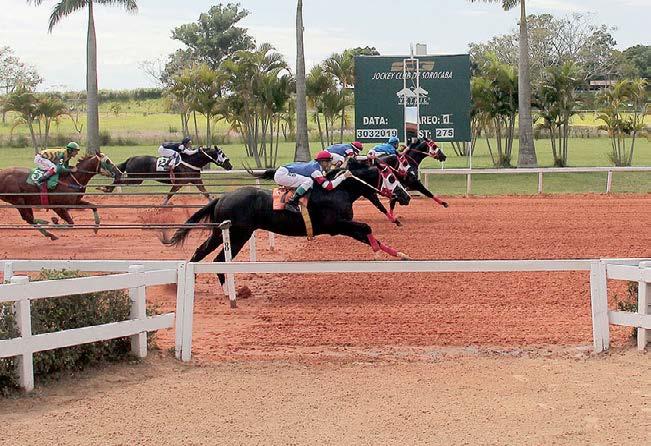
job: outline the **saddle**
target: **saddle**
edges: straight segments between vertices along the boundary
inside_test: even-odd
[[[291,197],[296,189],[282,187],[273,188],[272,197],[273,202],[272,206],[274,211],[285,211],[285,204]],[[308,193],[299,199],[299,205],[306,229],[307,237],[308,241],[314,238],[311,221],[307,207],[308,203]]]
[[[26,183],[30,185],[38,185],[40,179],[44,176],[45,172],[39,168],[34,168],[29,174],[26,179]],[[54,190],[59,182],[59,173],[57,172],[47,180],[47,190]]]

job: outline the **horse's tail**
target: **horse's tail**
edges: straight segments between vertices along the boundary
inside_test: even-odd
[[[187,227],[179,228],[169,240],[162,240],[165,245],[177,246],[183,244],[189,233],[192,228],[190,225],[202,222],[209,220],[213,216],[213,212],[220,199],[218,198],[213,200],[190,217],[184,224]]]
[[[262,179],[271,180],[273,179],[276,171],[276,169],[268,169],[261,173],[258,173],[254,172],[252,168],[247,164],[243,164],[243,166],[248,173],[252,176],[256,178]]]

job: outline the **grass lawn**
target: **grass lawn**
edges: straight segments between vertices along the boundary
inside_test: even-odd
[[[537,175],[521,174],[517,175],[473,175],[473,194],[480,195],[511,194],[535,194],[537,190]],[[549,193],[575,192],[605,192],[606,173],[589,174],[549,174],[544,176],[544,192]],[[574,138],[570,141],[569,160],[571,166],[610,166],[607,155],[610,142],[607,138],[587,139]],[[615,173],[613,177],[613,192],[628,192],[647,193],[651,192],[651,173]],[[431,190],[442,195],[464,195],[466,190],[465,176],[433,176],[429,182]],[[23,149],[0,148],[0,169],[12,166],[32,167],[33,163],[33,150],[29,148]],[[102,149],[117,164],[131,156],[157,153],[157,146],[107,146]],[[244,162],[254,166],[252,159],[246,157],[244,146],[240,144],[222,146],[236,169],[241,169]],[[637,166],[651,166],[651,142],[646,139],[641,139],[636,142],[636,149],[633,164]],[[488,168],[492,166],[485,141],[479,141],[473,159],[473,168]],[[548,167],[553,165],[549,140],[536,140],[536,147],[540,167]],[[449,157],[443,168],[467,168],[468,161],[466,157],[455,156],[450,145],[443,143],[443,149]],[[294,142],[280,143],[279,165],[291,162],[294,154]],[[428,168],[441,168],[441,164],[429,158],[421,166]],[[237,185],[250,182],[246,180],[229,180],[228,184]],[[312,143],[312,153],[320,148],[318,143]],[[517,161],[517,140],[512,160]],[[157,188],[148,187],[147,190],[164,191],[165,187]]]

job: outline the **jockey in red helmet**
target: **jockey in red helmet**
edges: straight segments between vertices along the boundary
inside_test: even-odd
[[[316,155],[313,161],[305,163],[298,162],[279,167],[274,176],[275,182],[282,186],[290,188],[297,188],[291,199],[285,204],[285,209],[294,212],[299,212],[298,203],[301,197],[307,193],[312,187],[315,182],[327,190],[331,190],[335,188],[345,179],[351,176],[351,172],[347,171],[343,174],[332,180],[327,180],[325,175],[331,166],[332,160],[332,154],[327,151],[320,151]]]

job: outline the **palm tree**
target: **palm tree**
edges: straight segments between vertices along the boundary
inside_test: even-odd
[[[519,104],[519,148],[518,167],[533,167],[537,165],[537,161],[533,138],[533,131],[531,109],[531,91],[529,61],[529,52],[525,0],[481,0],[485,2],[497,2],[501,3],[504,10],[509,10],[520,4],[520,16],[519,27],[520,31],[519,42],[518,102]],[[469,0],[474,3],[479,0]]]
[[[335,77],[339,83],[342,93],[342,97],[346,95],[347,89],[349,87],[354,83],[354,59],[351,52],[344,52],[340,54],[336,53],[331,55],[324,63],[326,71],[327,71]],[[345,116],[346,108],[345,103],[341,110],[340,142],[343,142],[343,135],[345,123]]]
[[[297,127],[296,138],[295,161],[308,161],[311,157],[309,149],[307,121],[306,77],[305,68],[305,61],[303,41],[303,30],[304,32],[302,13],[302,0],[298,0],[297,4],[296,21],[296,34],[297,52],[296,75],[296,99]]]
[[[123,6],[128,12],[135,13],[138,8],[136,0],[61,0],[53,7],[50,17],[48,30],[51,34],[54,27],[64,18],[77,11],[87,7],[88,11],[87,54],[87,153],[93,153],[99,149],[99,114],[98,105],[99,101],[97,79],[97,49],[93,10],[95,4],[111,6]],[[44,0],[27,0],[27,3],[33,3],[37,6],[41,5]]]

